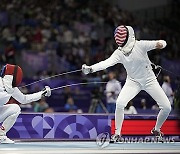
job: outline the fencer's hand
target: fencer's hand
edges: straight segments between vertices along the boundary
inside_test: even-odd
[[[167,44],[166,41],[162,40],[159,40],[156,44],[156,49],[161,49],[165,48]]]
[[[47,97],[51,96],[51,90],[49,86],[45,86],[45,87],[42,91],[42,96],[46,96]]]
[[[82,72],[86,75],[90,73],[92,73],[92,71],[93,71],[91,67],[86,65],[87,64],[83,64],[82,67]]]

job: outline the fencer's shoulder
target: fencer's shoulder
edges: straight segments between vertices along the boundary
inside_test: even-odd
[[[119,46],[114,52],[114,53],[119,54],[119,53],[121,50],[121,48]]]
[[[135,44],[135,48],[139,48],[140,47],[141,48],[144,44],[144,40],[136,40]]]
[[[140,40],[135,42],[139,43],[137,44],[150,44],[155,43],[159,40]]]
[[[138,45],[142,45],[148,42],[148,40],[136,40],[136,44]]]
[[[146,51],[148,51],[154,49],[156,42],[157,41],[149,40],[138,40],[140,41],[136,41],[136,45],[137,47],[142,49]]]
[[[121,47],[119,47],[113,52],[116,54],[120,56],[124,54],[121,52]]]

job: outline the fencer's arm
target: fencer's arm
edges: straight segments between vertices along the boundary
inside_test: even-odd
[[[149,41],[143,40],[139,41],[141,42],[141,49],[142,47],[143,51],[147,51],[145,52],[155,49],[161,49],[165,48],[167,44],[166,41],[162,40],[152,41],[147,40]]]
[[[98,63],[94,64],[95,65],[89,66],[92,68],[92,72],[95,72],[106,69],[107,68],[121,62],[119,53],[121,52],[117,49],[118,50],[115,50],[113,54],[107,59]]]
[[[12,95],[12,97],[18,101],[19,103],[24,104],[30,103],[34,101],[39,101],[37,100],[41,99],[43,92],[44,91],[36,92],[38,93],[28,94],[24,94],[16,87],[15,86],[14,91]]]

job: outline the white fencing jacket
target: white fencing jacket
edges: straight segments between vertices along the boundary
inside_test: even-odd
[[[0,79],[0,106],[2,106],[8,102],[11,97],[12,97],[20,103],[22,104],[26,104],[31,102],[36,101],[40,99],[41,99],[42,94],[43,92],[41,91],[36,93],[30,94],[26,94],[26,95],[21,92],[17,87],[13,88],[13,92],[10,94],[6,92],[4,87],[3,84],[1,76]]]
[[[133,48],[131,53],[129,56],[125,56],[120,50],[119,48],[115,50],[113,54],[107,59],[91,66],[93,72],[103,70],[118,63],[122,63],[124,66],[127,72],[127,78],[128,78],[134,81],[139,82],[142,86],[148,80],[146,79],[151,80],[156,79],[156,77],[153,71],[152,72],[151,62],[148,57],[147,51],[149,51],[155,49],[158,41],[146,41],[142,40],[140,41],[136,41]],[[163,48],[165,47],[163,44]]]

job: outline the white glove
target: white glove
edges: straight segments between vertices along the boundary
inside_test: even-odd
[[[161,49],[165,48],[167,44],[166,41],[162,40],[158,40],[160,41],[157,41],[155,48],[157,49]]]
[[[12,94],[14,92],[14,88],[12,86],[13,76],[11,75],[6,75],[2,78],[3,84],[5,89],[8,94]]]
[[[159,40],[158,42],[162,44],[163,47],[161,48],[165,48],[167,44],[167,42],[163,40]]]
[[[82,67],[82,72],[86,75],[93,72],[92,68],[91,67],[86,65],[87,64],[83,64]]]
[[[45,86],[45,87],[42,91],[42,96],[46,96],[47,97],[51,96],[51,90],[49,86]]]

